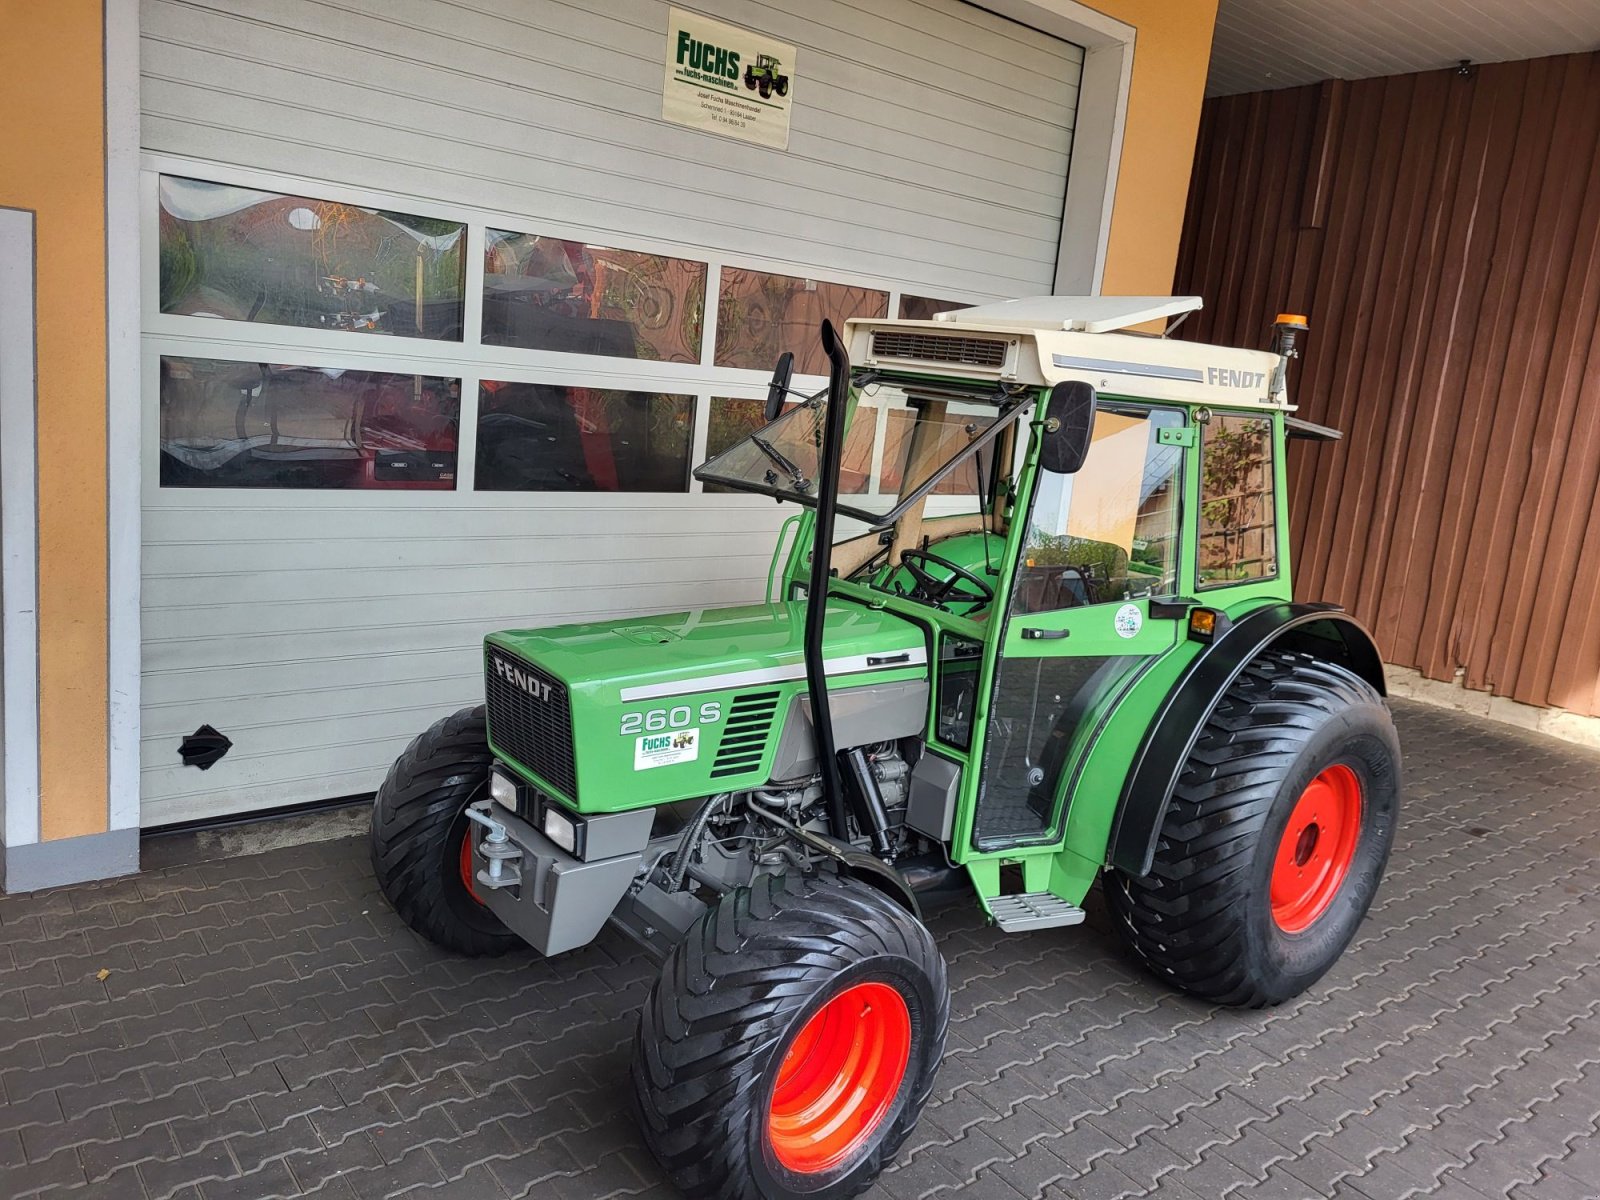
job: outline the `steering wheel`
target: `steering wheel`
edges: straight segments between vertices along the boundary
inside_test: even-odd
[[[964,568],[926,550],[908,549],[901,552],[900,563],[912,577],[914,584],[913,590],[906,594],[908,598],[942,607],[946,599],[954,599],[978,606],[986,605],[994,599],[993,588],[981,578]],[[924,563],[930,563],[949,572],[949,578],[939,579],[926,570]],[[965,585],[966,590],[957,590],[957,584]]]

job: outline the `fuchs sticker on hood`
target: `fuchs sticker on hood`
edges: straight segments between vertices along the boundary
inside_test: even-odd
[[[635,771],[690,762],[697,760],[700,741],[700,731],[697,727],[641,736],[636,739],[634,766]]]

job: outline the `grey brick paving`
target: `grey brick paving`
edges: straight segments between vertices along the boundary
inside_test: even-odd
[[[1600,1199],[1600,756],[1470,719],[1404,703],[1396,705],[1408,756],[1406,814],[1388,881],[1350,953],[1314,992],[1270,1013],[1220,1011],[1168,993],[1126,963],[1096,908],[1087,927],[1006,938],[960,906],[932,918],[950,965],[955,1019],[934,1103],[875,1197],[1223,1200]],[[407,1197],[411,1199],[670,1197],[628,1118],[626,1070],[634,1011],[651,979],[648,963],[617,936],[551,963],[526,953],[489,961],[456,960],[415,939],[379,898],[357,839],[147,872],[133,879],[0,899],[0,1200],[60,1195],[159,1200]]]

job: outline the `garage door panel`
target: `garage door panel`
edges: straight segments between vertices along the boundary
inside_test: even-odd
[[[615,175],[619,148],[628,151],[630,170],[648,170],[651,181],[693,186],[703,182],[697,160],[660,133],[660,121],[641,118],[616,123],[613,141],[600,142],[566,130],[581,128],[582,107],[567,100],[551,99],[540,117],[511,121],[504,110],[517,111],[521,98],[495,86],[476,82],[455,89],[451,107],[351,79],[310,79],[259,63],[220,60],[197,50],[177,50],[172,65],[182,80],[149,80],[146,99],[160,111],[194,105],[196,89],[209,95],[208,122],[246,130],[293,112],[296,136],[323,145],[338,145],[349,120],[358,119],[388,130],[395,141],[390,156],[405,160],[436,151],[438,142],[449,142],[452,155],[473,146],[490,154],[474,161],[474,169],[509,175],[519,160],[564,179],[566,170],[584,168]],[[1052,161],[1071,144],[1069,131],[1041,130],[1044,141],[1011,140],[974,133],[957,175],[946,161],[952,128],[945,126],[940,139],[919,136],[900,126],[859,121],[862,136],[843,143],[819,126],[837,130],[837,118],[797,119],[789,151],[760,153],[727,174],[761,182],[779,181],[806,194],[856,199],[851,172],[856,169],[900,186],[887,198],[910,211],[921,210],[917,189],[934,188],[969,206],[988,203],[1043,217],[1060,217],[1060,176],[1038,166]],[[892,121],[896,110],[879,106],[870,114],[879,121]],[[522,134],[514,148],[504,142],[508,123]],[[913,111],[905,112],[906,124],[921,124]]]
[[[953,271],[927,274],[927,241],[958,247],[948,209],[959,188],[918,198],[864,187],[840,209],[819,214],[785,202],[782,186],[755,192],[741,184],[740,164],[760,164],[754,174],[800,188],[816,177],[847,178],[790,156],[660,122],[660,42],[649,63],[619,55],[615,70],[570,71],[517,58],[516,53],[554,55],[557,36],[538,40],[527,26],[507,26],[500,45],[480,46],[318,4],[236,4],[239,11],[273,14],[260,21],[146,0],[155,34],[146,42],[146,145],[161,149],[541,215],[548,219],[809,262],[834,269],[881,273],[987,296],[1047,288],[1053,264],[1038,246],[1051,241],[1054,228],[1009,253],[988,240],[979,254],[951,254]],[[842,40],[809,54],[817,71],[813,99],[796,105],[816,134],[831,130],[835,143],[851,143],[862,121],[945,143],[942,152],[907,156],[947,164],[956,175],[1003,179],[1007,162],[1034,170],[1053,160],[1063,175],[1070,117],[1057,114],[1058,127],[1031,114],[1050,112],[1052,88],[1029,88],[1026,106],[1002,85],[990,104],[968,98],[970,76],[943,88],[846,60]],[[512,116],[476,153],[453,137],[446,108],[429,119],[447,121],[442,130],[381,128],[344,110],[334,76],[421,101],[454,103],[454,87],[487,88],[482,112]],[[231,47],[240,60],[283,64],[253,89],[218,80],[211,88],[186,82],[199,69],[181,57],[183,47]],[[531,154],[534,122],[604,144],[616,158],[612,171],[600,171]],[[639,180],[657,178],[662,155],[698,163],[704,173],[693,185],[640,190]],[[974,238],[989,239],[993,225],[969,204],[963,226]],[[1053,88],[1060,114],[1071,112],[1076,75]],[[518,9],[554,20],[563,8],[536,4]],[[642,5],[640,24],[664,23],[659,6]],[[628,60],[643,72],[639,88],[625,86]],[[957,71],[961,54],[951,47],[945,69]],[[957,0],[934,0],[934,10],[954,8]],[[547,112],[546,95],[563,99]],[[793,253],[773,253],[785,241]]]
[[[706,192],[703,174],[686,154],[638,154],[633,161],[600,165],[607,155],[592,143],[564,157],[560,138],[550,137],[547,151],[514,149],[491,140],[491,129],[474,129],[475,118],[461,117],[455,137],[432,136],[401,125],[384,125],[383,157],[346,151],[340,144],[348,118],[322,109],[212,92],[208,122],[224,131],[273,127],[284,132],[281,140],[303,154],[321,149],[349,167],[364,161],[389,168],[414,162],[447,161],[456,187],[465,178],[480,179],[489,188],[504,188],[520,177],[537,180],[535,205],[525,196],[517,202],[535,209],[571,207],[573,197],[636,194],[639,178],[652,178],[651,205],[694,211],[706,227],[784,229],[809,221],[808,240],[829,252],[839,269],[847,269],[847,250],[874,252],[885,257],[912,260],[930,253],[929,243],[950,248],[954,260],[965,270],[1009,276],[1033,272],[1059,232],[1049,217],[1000,206],[991,220],[985,203],[947,192],[938,217],[921,208],[927,190],[880,180],[842,196],[810,185],[814,181],[847,184],[852,177],[841,171],[818,171],[794,181],[764,181],[756,172],[731,178],[726,193]],[[863,203],[873,202],[875,219],[893,228],[868,228],[859,223]],[[681,226],[663,224],[655,236],[677,241],[687,240]],[[585,206],[579,205],[566,220],[579,223]],[[153,86],[157,99],[169,95]]]
[[[370,570],[411,570],[411,591],[447,586],[458,577],[455,572],[482,565],[527,567],[527,580],[548,586],[553,580],[539,568],[555,568],[570,563],[573,550],[581,546],[585,560],[618,562],[628,574],[647,573],[655,567],[686,559],[709,561],[728,553],[713,534],[657,534],[641,523],[583,539],[548,539],[533,543],[513,535],[464,536],[456,539],[356,540],[343,544],[331,538],[294,546],[292,571],[324,571],[357,574]],[[271,561],[260,544],[209,544],[198,542],[189,546],[152,546],[148,552],[148,571],[159,576],[230,574],[238,587],[261,573],[264,564]],[[738,559],[753,558],[764,565],[765,559],[752,550],[737,552]],[[651,539],[654,549],[646,550],[639,543]],[[291,548],[279,545],[278,553],[288,553]],[[386,584],[403,583],[391,575]],[[420,570],[436,572],[425,576],[414,574]]]
[[[444,113],[427,104],[367,92],[363,106],[346,99],[327,107],[313,99],[292,105],[245,96],[216,93],[210,120],[236,129],[277,125],[293,129],[297,143],[337,147],[352,109],[370,108],[369,125],[386,129],[385,148],[391,161],[423,161],[448,140],[452,170],[491,177],[506,172],[515,159],[529,172],[578,195],[615,193],[637,183],[636,170],[651,178],[658,202],[687,204],[699,196],[704,219],[730,224],[754,218],[759,224],[774,225],[808,215],[817,223],[816,236],[871,247],[865,232],[855,222],[863,197],[847,171],[818,169],[778,187],[754,169],[740,176],[745,186],[735,195],[705,195],[703,172],[692,159],[669,152],[640,151],[627,171],[618,171],[616,149],[578,136],[551,133],[519,150],[500,143],[505,123],[488,115],[456,112]],[[941,217],[924,212],[927,187],[879,178],[871,190],[883,218],[917,222],[920,238],[900,237],[883,249],[908,256],[931,241],[958,246],[1001,260],[1021,258],[1011,269],[1035,263],[1056,238],[1058,217],[947,192]],[[169,84],[150,88],[157,103],[176,100]],[[438,133],[428,132],[426,124],[439,125]]]
[[[366,747],[370,757],[352,766],[347,762],[315,774],[283,777],[280,766],[261,759],[231,778],[209,780],[229,761],[225,759],[203,776],[192,768],[172,767],[146,768],[140,775],[141,794],[147,798],[142,807],[142,822],[146,828],[229,813],[254,812],[297,803],[292,797],[314,792],[317,799],[371,793],[381,781],[387,764],[396,756],[379,754]],[[337,761],[337,754],[323,761]]]
[[[433,587],[393,595],[357,597],[344,602],[325,596],[296,602],[204,604],[198,602],[182,607],[148,609],[146,638],[155,646],[165,641],[189,642],[214,637],[257,638],[277,633],[297,635],[313,621],[319,631],[357,633],[374,621],[392,622],[397,618],[413,626],[454,625],[467,610],[475,620],[492,622],[497,629],[537,620],[544,624],[552,611],[576,613],[643,605],[662,612],[661,604],[697,605],[707,596],[750,591],[750,582],[766,564],[758,559],[723,559],[708,563],[687,557],[632,565],[569,559],[560,572],[560,586],[552,586],[550,579],[526,579],[522,588],[492,590],[472,588],[470,575],[460,591]],[[529,592],[537,593],[537,602],[530,604]]]
[[[164,49],[164,78],[146,77],[146,103],[158,111],[174,111],[196,104],[195,90],[211,94],[217,102],[207,107],[211,119],[237,126],[241,121],[228,116],[230,97],[291,97],[316,110],[422,130],[453,140],[457,120],[471,120],[523,131],[522,152],[537,151],[559,171],[566,151],[575,146],[588,155],[615,154],[617,146],[658,159],[665,157],[659,118],[643,116],[616,120],[605,143],[559,132],[583,127],[584,106],[571,97],[541,96],[537,114],[527,110],[525,92],[510,85],[423,68],[423,74],[441,77],[428,88],[412,85],[407,94],[395,90],[392,78],[363,79],[366,72],[342,71],[338,78],[308,77],[273,63],[217,56],[197,47],[170,45]],[[790,150],[752,159],[761,178],[771,178],[774,169],[817,186],[844,171],[864,171],[914,186],[927,187],[1059,217],[1060,175],[1036,144],[986,138],[973,145],[958,165],[947,162],[945,139],[922,135],[919,113],[876,104],[855,123],[854,137],[840,141],[838,113],[809,104],[793,114]],[[439,101],[448,86],[449,103]],[[505,144],[501,135],[489,144]]]
[[[351,713],[342,687],[319,686],[310,672],[304,672],[288,689],[260,696],[242,696],[224,689],[210,697],[183,697],[147,706],[143,736],[157,747],[174,744],[201,722],[209,723],[237,742],[261,729],[333,722],[340,725]],[[480,658],[477,646],[469,647],[453,671],[423,679],[385,680],[380,698],[366,713],[384,712],[410,714],[405,719],[414,723],[414,713],[431,711],[454,703],[458,707],[482,703],[481,671],[473,670]]]
[[[600,495],[593,492],[539,493],[535,503],[527,492],[435,492],[420,504],[417,493],[331,492],[291,494],[303,503],[283,503],[271,492],[214,491],[165,489],[158,492],[159,509],[146,533],[146,545],[179,547],[198,542],[223,543],[243,533],[258,541],[345,540],[354,537],[375,541],[455,539],[477,535],[522,539],[534,546],[547,541],[614,533],[617,522],[625,522],[629,532],[718,538],[730,536],[769,537],[792,511],[755,496],[632,493]],[[472,530],[462,528],[464,515],[480,523]],[[692,528],[684,526],[683,518],[692,513],[696,519]]]

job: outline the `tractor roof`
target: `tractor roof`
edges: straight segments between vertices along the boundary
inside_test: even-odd
[[[1282,359],[1270,352],[1204,344],[1127,331],[1136,325],[1196,311],[1202,303],[1199,297],[1081,297],[1049,296],[1006,301],[938,314],[930,321],[852,319],[847,325],[851,362],[887,373],[1008,382],[1039,388],[1070,380],[1084,380],[1104,393],[1184,403],[1260,409],[1290,409],[1286,390],[1272,391]]]

